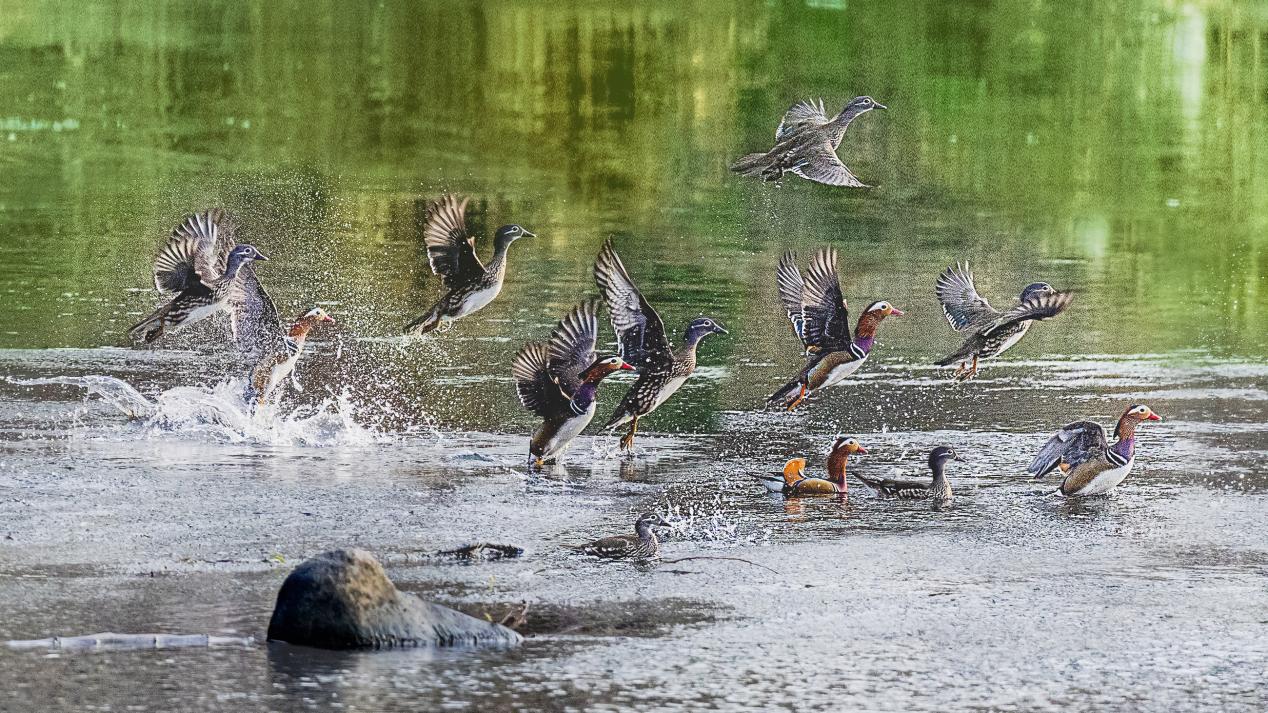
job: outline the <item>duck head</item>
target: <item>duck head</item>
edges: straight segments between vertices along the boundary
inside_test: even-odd
[[[720,323],[713,319],[708,317],[699,317],[692,321],[687,328],[685,334],[685,342],[690,345],[698,344],[703,338],[711,334],[727,334],[729,333]]]
[[[1045,282],[1038,282],[1027,285],[1022,291],[1020,297],[1020,302],[1025,302],[1033,298],[1056,294],[1056,290],[1049,284]]]
[[[1115,437],[1121,439],[1134,437],[1135,427],[1143,421],[1162,421],[1161,417],[1148,406],[1143,404],[1133,404],[1121,416],[1115,430]]]
[[[627,363],[619,356],[599,357],[578,376],[585,382],[596,383],[611,374],[621,370],[634,370],[634,367]]]
[[[902,316],[906,313],[886,301],[877,301],[872,303],[867,307],[859,318],[856,326],[855,335],[857,339],[870,339],[875,336],[875,330],[884,319],[889,316]],[[870,343],[866,346],[870,348]]]
[[[300,317],[300,322],[307,322],[311,324],[324,323],[335,323],[334,319],[319,306],[310,310]]]
[[[268,261],[269,259],[253,246],[248,244],[239,244],[232,249],[227,257],[224,275],[231,278],[236,276],[241,266],[249,262],[258,260],[263,261]]]
[[[871,96],[859,96],[851,100],[845,106],[842,111],[842,115],[849,118],[853,118],[874,109],[886,110],[888,107],[876,101]]]
[[[635,525],[635,529],[640,537],[645,537],[651,533],[652,528],[670,525],[667,521],[657,513],[651,512],[645,512],[640,515],[636,521]]]
[[[534,233],[528,231],[516,223],[499,227],[495,234],[495,248],[504,249],[516,240],[526,237],[537,237]]]
[[[962,462],[966,461],[956,451],[952,446],[938,446],[931,451],[928,460],[929,467],[936,472],[940,472],[945,467],[946,463],[953,460]]]
[[[830,455],[844,455],[865,454],[869,452],[858,440],[852,437],[842,436],[838,436],[833,443],[830,450]]]

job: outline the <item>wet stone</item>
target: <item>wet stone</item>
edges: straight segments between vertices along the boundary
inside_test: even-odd
[[[522,641],[521,636],[510,628],[478,619],[398,590],[374,556],[364,550],[348,549],[323,553],[300,564],[282,584],[268,629],[268,640],[329,649],[378,648],[432,646],[514,645]]]

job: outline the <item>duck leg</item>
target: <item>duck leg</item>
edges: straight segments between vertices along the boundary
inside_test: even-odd
[[[637,430],[638,416],[634,416],[628,431],[626,435],[621,438],[620,443],[621,450],[631,450]]]
[[[808,389],[807,384],[802,383],[798,395],[789,402],[786,407],[786,411],[789,412],[793,411],[806,397]]]

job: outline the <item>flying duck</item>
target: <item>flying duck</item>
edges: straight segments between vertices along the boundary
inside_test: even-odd
[[[1100,424],[1088,421],[1075,422],[1065,426],[1046,442],[1027,469],[1036,478],[1043,476],[1058,467],[1065,475],[1060,487],[1061,494],[1068,496],[1100,495],[1109,492],[1126,479],[1134,464],[1135,429],[1143,421],[1158,421],[1162,419],[1146,405],[1137,404],[1129,407],[1118,420],[1114,434],[1116,441],[1112,446],[1108,443],[1105,430]]]
[[[924,499],[929,498],[942,503],[951,501],[953,497],[952,489],[945,473],[946,464],[951,460],[964,461],[951,446],[938,446],[932,450],[928,458],[928,464],[933,476],[931,482],[895,479],[872,478],[856,473],[855,477],[882,496],[903,499]]]
[[[589,555],[613,559],[627,559],[645,561],[659,558],[659,541],[653,528],[669,524],[660,516],[651,512],[640,515],[635,524],[636,535],[622,535],[606,537],[581,546],[579,551]]]
[[[630,388],[605,426],[609,429],[630,423],[628,433],[619,441],[623,451],[632,448],[639,418],[650,413],[672,396],[696,369],[696,347],[707,335],[728,332],[716,320],[706,317],[694,319],[686,329],[683,346],[676,351],[670,346],[662,319],[646,300],[635,285],[609,239],[605,243],[596,260],[594,271],[596,282],[609,310],[611,323],[618,340],[620,356],[640,373],[637,380]]]
[[[941,366],[959,363],[954,378],[961,383],[977,375],[978,360],[996,357],[1020,341],[1034,321],[1049,319],[1067,310],[1074,294],[1057,292],[1049,283],[1039,282],[1027,285],[1021,293],[1019,303],[1005,312],[996,311],[975,289],[974,278],[967,264],[948,267],[936,280],[935,290],[948,322],[953,329],[968,335],[959,349],[936,363]]]
[[[855,454],[865,454],[869,451],[854,438],[841,436],[833,442],[826,465],[827,478],[805,476],[806,458],[791,458],[785,465],[783,471],[778,480],[770,475],[756,476],[769,491],[781,492],[788,496],[795,496],[825,494],[845,494],[848,490],[846,479],[846,469],[849,456]]]
[[[588,300],[572,309],[553,331],[547,343],[530,343],[520,350],[513,359],[512,370],[518,396],[524,407],[541,417],[544,421],[530,440],[530,461],[539,467],[560,457],[574,438],[588,426],[595,414],[597,388],[605,377],[617,371],[634,369],[618,356],[599,357],[595,353],[598,330],[595,301]]]
[[[799,374],[768,399],[768,405],[778,405],[789,411],[794,410],[811,392],[838,384],[859,369],[867,359],[873,346],[877,327],[888,315],[901,316],[905,313],[883,300],[870,304],[859,318],[852,338],[850,333],[848,307],[841,290],[837,269],[837,254],[835,248],[827,247],[816,252],[804,277],[797,268],[796,255],[790,250],[785,252],[779,264],[777,277],[780,300],[796,335],[804,346],[805,364]]]
[[[280,347],[274,354],[268,355],[259,361],[252,371],[248,400],[262,406],[272,397],[280,384],[289,377],[294,388],[299,392],[303,390],[295,376],[294,369],[309,333],[313,327],[323,323],[334,323],[335,320],[320,308],[314,308],[302,315],[288,330],[286,334],[279,342]]]
[[[236,243],[230,231],[220,224],[226,219],[222,209],[214,209],[190,215],[174,229],[155,261],[153,274],[155,287],[163,294],[172,296],[168,302],[129,329],[129,337],[151,344],[167,333],[176,331],[216,313],[230,309],[231,301],[240,288],[239,283],[253,260],[269,260],[252,245]]]
[[[769,181],[780,180],[787,171],[809,180],[828,185],[858,188],[871,188],[855,177],[835,153],[850,123],[857,117],[871,110],[888,108],[867,96],[860,96],[851,100],[835,118],[829,118],[826,114],[822,101],[807,100],[796,104],[789,109],[776,131],[776,145],[768,151],[750,154],[741,158],[731,166],[731,171]]]
[[[439,300],[423,315],[406,325],[404,334],[419,335],[428,333],[442,324],[447,325],[488,305],[500,293],[505,275],[508,247],[517,239],[536,235],[515,224],[500,226],[495,233],[493,254],[489,264],[484,266],[475,254],[475,237],[469,234],[465,225],[465,212],[469,199],[446,195],[429,206],[424,231],[424,237],[430,266],[434,274],[440,276],[444,286]]]

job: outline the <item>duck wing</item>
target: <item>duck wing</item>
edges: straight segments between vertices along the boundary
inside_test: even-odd
[[[1035,477],[1042,477],[1063,462],[1073,467],[1104,454],[1108,447],[1105,430],[1100,424],[1088,421],[1070,422],[1048,440],[1026,470]]]
[[[424,230],[424,239],[430,266],[434,274],[440,276],[444,285],[451,289],[461,285],[469,284],[483,274],[484,266],[475,254],[475,237],[468,234],[465,224],[465,212],[469,199],[449,194],[431,204],[428,209]]]
[[[808,349],[814,348],[821,353],[846,349],[852,342],[849,324],[849,316],[847,304],[841,290],[837,270],[837,254],[834,248],[828,247],[819,249],[812,259],[805,277],[802,297],[804,322],[803,331],[803,341]]]
[[[517,395],[525,408],[543,418],[549,418],[555,416],[566,410],[570,397],[564,394],[559,384],[550,374],[550,351],[548,345],[540,343],[529,343],[514,356],[512,363],[512,375],[515,381]]]
[[[829,122],[822,100],[806,100],[796,103],[787,111],[777,129],[775,138],[777,143],[784,140],[803,128],[823,126]]]
[[[935,284],[936,295],[943,308],[944,314],[951,327],[958,332],[963,331],[971,327],[999,318],[1001,313],[990,305],[988,301],[976,291],[973,274],[966,263],[962,265],[958,263],[940,274]]]
[[[578,375],[597,359],[595,351],[598,333],[597,304],[594,300],[588,300],[573,308],[555,328],[548,343],[548,372],[565,394],[575,394],[582,382]]]
[[[157,289],[165,293],[177,293],[201,284],[208,286],[223,273],[228,254],[236,246],[230,227],[225,223],[225,214],[222,209],[216,208],[207,211],[190,215],[174,228],[167,242],[159,252],[154,265],[154,284]]]
[[[826,141],[810,149],[808,154],[790,171],[806,179],[828,185],[861,188],[873,187],[863,183],[853,175],[836,154],[832,145]]]
[[[988,336],[995,332],[1018,324],[1024,321],[1049,319],[1061,313],[1067,309],[1073,300],[1073,293],[1063,292],[1034,297],[999,315],[996,319],[982,334]]]
[[[797,255],[791,250],[786,250],[780,261],[776,273],[779,298],[796,335],[805,346],[805,321],[803,299],[805,281],[797,265]]]
[[[872,478],[856,473],[855,477],[866,485],[880,494],[891,497],[911,499],[929,496],[930,484],[923,481],[892,479]]]
[[[239,350],[249,361],[256,361],[267,355],[285,353],[287,336],[285,328],[281,321],[275,304],[256,274],[253,262],[247,261],[241,267],[229,296],[230,316],[234,335]]]
[[[649,369],[664,368],[673,361],[672,349],[666,336],[662,319],[637,289],[609,239],[605,243],[596,260],[594,271],[596,283],[608,307],[611,323],[618,340],[620,356],[641,372]]]

